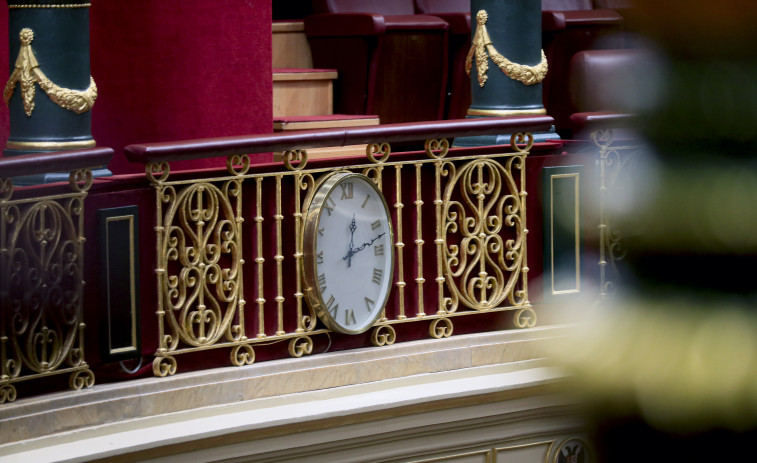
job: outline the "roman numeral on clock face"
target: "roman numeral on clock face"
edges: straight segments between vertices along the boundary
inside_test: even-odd
[[[381,222],[380,220],[376,220],[371,224],[371,228],[374,230],[380,227],[381,226]]]
[[[329,197],[324,201],[323,206],[328,215],[331,216],[335,207],[335,203],[333,199]]]
[[[364,299],[368,312],[370,312],[372,311],[374,306],[375,306],[375,301],[367,297],[364,298]]]
[[[374,255],[379,256],[383,256],[384,254],[384,245],[382,244],[378,244],[374,246]]]
[[[342,189],[341,194],[340,200],[351,199],[353,198],[353,183],[351,182],[343,182],[345,183],[340,183],[341,191]]]
[[[356,320],[353,309],[347,309],[345,312],[345,324],[350,325],[356,324]]]
[[[331,315],[334,319],[336,318],[338,310],[338,303],[335,303],[335,299],[333,295],[330,295],[329,299],[325,302],[326,309]],[[354,319],[354,314],[353,317]]]
[[[382,280],[383,274],[383,270],[378,268],[373,268],[373,273],[372,282],[378,285],[380,285]]]
[[[326,288],[326,277],[325,273],[318,275],[318,285],[322,294],[325,290]]]

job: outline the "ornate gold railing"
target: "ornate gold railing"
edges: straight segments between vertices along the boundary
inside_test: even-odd
[[[440,338],[452,335],[455,317],[512,310],[515,327],[531,327],[537,320],[528,298],[526,248],[525,159],[534,140],[528,132],[548,129],[551,117],[538,116],[506,119],[492,118],[395,125],[276,135],[266,135],[130,146],[125,149],[130,160],[145,163],[147,176],[155,191],[157,279],[157,319],[159,343],[152,369],[158,377],[176,373],[177,355],[211,349],[228,348],[233,365],[251,364],[255,359],[255,346],[287,341],[290,356],[299,357],[313,352],[313,336],[330,335],[330,331],[318,324],[315,309],[308,304],[303,276],[303,238],[305,214],[319,186],[334,170],[366,174],[384,194],[392,212],[395,261],[391,299],[369,333],[375,346],[395,343],[397,324],[425,323],[431,337]],[[368,143],[366,159],[347,166],[309,163],[306,148]],[[225,156],[227,168],[225,175],[207,178],[171,178],[170,161]],[[450,150],[448,138],[514,132],[511,145],[480,154],[470,150]],[[283,168],[251,169],[250,154],[283,150]],[[390,143],[425,139],[425,152],[391,156]]]
[[[600,298],[613,296],[622,280],[622,272],[619,266],[625,256],[622,232],[614,222],[612,210],[624,196],[630,194],[630,182],[634,177],[634,170],[642,152],[642,148],[637,140],[625,140],[623,145],[616,144],[614,130],[631,126],[632,116],[625,114],[611,114],[598,113],[587,115],[587,127],[592,128],[591,137],[598,150],[599,184],[599,202],[598,206],[599,224],[599,268]]]
[[[84,359],[83,318],[82,308],[83,290],[83,213],[84,199],[92,182],[91,168],[107,165],[114,151],[106,147],[86,150],[12,157],[0,160],[0,265],[0,403],[14,401],[17,395],[15,383],[60,374],[70,374],[69,385],[76,390],[94,385],[94,376]],[[40,174],[58,170],[69,171],[69,193],[58,187],[36,187],[14,192],[13,178]]]

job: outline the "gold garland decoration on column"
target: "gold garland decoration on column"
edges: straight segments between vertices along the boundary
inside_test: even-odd
[[[26,115],[31,117],[34,107],[35,90],[34,86],[36,82],[53,102],[63,109],[70,110],[77,114],[81,114],[91,109],[97,97],[97,86],[90,75],[90,85],[86,90],[80,91],[60,87],[51,81],[39,68],[39,64],[31,47],[34,36],[33,30],[29,28],[23,28],[19,35],[21,45],[14,70],[6,84],[3,94],[3,98],[7,106],[18,82],[20,84],[21,94]]]
[[[473,38],[471,47],[467,56],[465,66],[466,73],[470,75],[474,54],[476,59],[479,85],[483,88],[487,80],[488,62],[488,57],[509,77],[526,85],[533,85],[542,82],[549,70],[545,53],[541,49],[541,60],[539,64],[531,66],[515,63],[500,54],[493,45],[485,25],[489,17],[485,10],[480,10],[477,14],[477,28]]]

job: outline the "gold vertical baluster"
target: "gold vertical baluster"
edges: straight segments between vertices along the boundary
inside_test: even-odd
[[[206,308],[205,301],[205,292],[201,289],[198,293],[198,310],[199,320],[198,318],[199,332],[198,341],[203,342],[206,340],[205,335],[205,320]],[[200,240],[204,235],[203,230],[204,226],[204,222],[202,219],[204,210],[202,201],[204,188],[201,186],[196,197],[197,199],[197,214],[199,218],[196,227],[197,230],[196,235]],[[204,257],[201,269],[204,269]],[[186,325],[186,330],[189,331],[190,327]],[[191,207],[191,205],[188,200],[188,207]],[[206,275],[202,274],[203,280]],[[201,285],[204,283],[198,283]]]
[[[237,286],[237,305],[236,307],[237,319],[239,323],[236,327],[232,326],[232,330],[238,329],[238,337],[232,332],[232,337],[237,340],[242,341],[247,341],[247,335],[244,327],[245,307],[247,303],[244,297],[244,280],[242,271],[244,266],[244,260],[242,250],[242,224],[245,220],[242,216],[242,179],[236,180],[229,180],[224,187],[224,191],[227,197],[233,196],[229,193],[233,185],[235,193],[233,195],[236,199],[234,215],[235,233],[235,239],[237,247],[237,253],[235,257],[237,261],[237,276],[235,279]]]
[[[238,288],[238,304],[239,336],[239,341],[244,341],[247,339],[245,329],[245,325],[244,321],[245,317],[245,309],[246,301],[244,297],[244,293],[242,271],[244,262],[241,245],[242,241],[242,226],[243,222],[242,213],[242,180],[237,180],[235,181],[238,194],[236,205],[236,213],[235,217],[236,223],[236,238],[239,245],[238,255],[239,263],[239,277],[237,278]]]
[[[80,285],[77,307],[79,326],[79,347],[81,355],[76,366],[82,365],[86,365],[84,358],[85,351],[84,340],[84,333],[85,323],[83,323],[83,294],[85,283],[83,274],[84,260],[84,243],[86,240],[84,234],[84,199],[88,194],[85,192],[81,192],[78,198],[71,201],[81,201],[80,208],[78,212],[78,228],[77,233],[78,237],[77,250],[77,273],[76,278]],[[69,206],[69,214],[71,209]]]
[[[158,259],[158,267],[155,271],[157,275],[157,291],[158,297],[156,314],[158,318],[158,327],[159,343],[157,351],[157,355],[166,355],[168,351],[168,347],[166,341],[165,329],[164,290],[167,267],[166,257],[162,251],[163,249],[164,234],[162,200],[164,193],[164,188],[159,184],[155,184],[156,198],[156,224],[155,228],[156,234],[156,251]]]
[[[283,316],[283,304],[284,300],[283,293],[283,261],[284,257],[282,253],[282,220],[283,222],[282,208],[281,187],[282,175],[276,175],[276,213],[274,217],[276,228],[276,254],[274,258],[277,266],[277,294],[275,298],[277,305],[278,329],[276,334],[281,335],[285,334]]]
[[[7,240],[7,224],[6,220],[7,206],[0,206],[0,363],[0,397],[3,397],[3,389],[5,389],[5,381],[10,380],[10,372],[8,367],[7,348],[8,339],[6,334],[5,315],[5,300],[8,296],[6,287],[10,279],[10,275],[5,273],[8,268],[7,261],[8,257]],[[3,197],[4,191],[0,191],[0,205],[11,196]],[[5,187],[7,182],[12,180],[0,178],[0,187]]]
[[[5,387],[5,382],[10,380],[10,373],[7,362],[8,360],[7,353],[7,349],[8,339],[5,333],[5,327],[3,323],[2,327],[2,331],[0,334],[0,361],[2,361],[2,365],[0,367],[0,397],[4,396],[3,395],[3,390]]]
[[[301,188],[302,174],[298,173],[295,176],[294,194],[295,206],[294,216],[295,220],[295,256],[296,290],[295,294],[296,304],[296,332],[300,333],[304,332],[302,307],[303,297],[301,278],[301,270],[303,255],[302,219],[301,192]]]
[[[600,145],[599,155],[600,159],[599,165],[600,169],[600,184],[599,207],[599,259],[600,281],[600,297],[607,297],[606,272],[607,261],[606,258],[606,243],[608,228],[606,206],[606,197],[608,190],[606,175],[606,168],[608,160],[608,152],[606,148]],[[596,144],[597,135],[596,132],[593,136]]]
[[[424,204],[422,200],[421,175],[421,164],[416,164],[416,183],[415,187],[416,193],[416,198],[414,202],[416,209],[416,237],[415,241],[416,249],[417,263],[416,276],[415,280],[417,289],[417,317],[425,317],[423,298],[423,285],[426,281],[423,277],[423,258],[422,249],[424,242],[422,238],[422,205]]]
[[[445,308],[444,289],[444,284],[445,280],[443,272],[443,245],[444,241],[442,237],[442,209],[443,203],[441,189],[442,161],[435,161],[435,200],[434,200],[436,215],[436,237],[435,241],[436,247],[436,259],[437,275],[435,280],[438,286],[438,314],[442,315],[447,313]]]
[[[482,307],[488,304],[486,291],[487,287],[486,280],[488,273],[486,270],[486,260],[484,256],[484,246],[483,231],[485,218],[484,215],[484,193],[485,187],[483,175],[483,164],[478,163],[477,168],[477,184],[474,185],[475,189],[474,193],[477,193],[478,204],[477,208],[478,224],[480,233],[479,237],[481,240],[478,247],[481,254],[479,261],[479,276],[481,283],[480,297],[479,301]]]
[[[256,177],[256,215],[254,220],[256,223],[256,252],[257,256],[255,259],[257,266],[256,280],[258,285],[258,297],[255,299],[258,306],[258,323],[259,327],[257,337],[262,338],[266,337],[265,330],[264,308],[265,304],[264,291],[264,265],[265,259],[263,256],[263,235],[262,224],[264,219],[262,215],[262,177]]]
[[[526,198],[527,194],[526,187],[526,163],[528,152],[524,152],[521,157],[522,161],[520,165],[521,183],[520,198],[521,204],[520,213],[522,232],[522,271],[523,293],[523,302],[525,305],[529,305],[527,285],[527,278],[529,270],[527,262],[527,239],[528,231],[526,219],[527,218],[526,209]]]
[[[49,307],[44,302],[41,309],[41,333],[35,334],[33,343],[37,344],[41,344],[40,353],[40,360],[39,365],[44,369],[48,368],[47,347],[48,343],[52,341],[50,334],[52,332],[47,327],[47,314]],[[39,229],[35,231],[42,235],[46,232],[45,212],[48,207],[44,202],[39,217]],[[40,242],[39,248],[40,262],[44,263],[48,262],[46,254],[47,246],[47,241],[45,240]],[[33,358],[33,349],[27,344],[27,352],[30,358]],[[24,214],[28,214],[28,209],[26,209]],[[42,268],[39,270],[47,270]]]
[[[402,202],[401,189],[401,171],[402,165],[395,165],[396,173],[396,201],[394,205],[396,212],[396,222],[397,236],[395,244],[397,251],[397,256],[398,280],[396,284],[399,294],[399,314],[398,319],[402,320],[406,318],[405,312],[404,295],[404,291],[406,284],[404,280],[403,259],[403,249],[404,247],[402,229],[402,210],[404,206]]]

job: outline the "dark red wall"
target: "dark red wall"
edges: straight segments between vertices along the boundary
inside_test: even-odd
[[[100,0],[93,3],[90,11],[91,69],[99,90],[99,97],[93,109],[92,133],[98,145],[111,147],[117,150],[109,169],[115,174],[143,172],[144,166],[128,164],[121,149],[127,144],[272,132],[271,4],[270,0]],[[219,165],[217,160],[173,166],[177,168]]]

